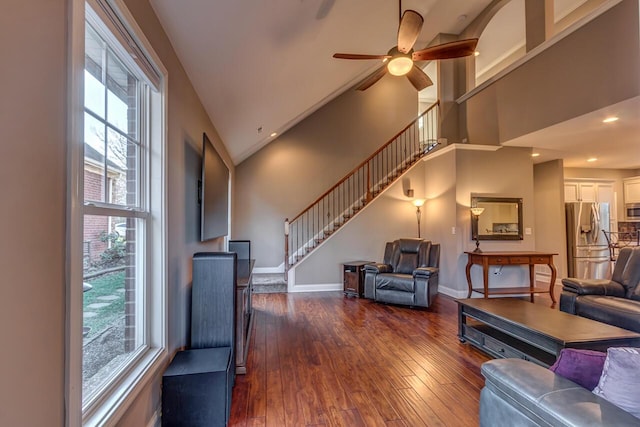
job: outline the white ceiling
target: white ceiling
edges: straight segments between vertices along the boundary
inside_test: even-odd
[[[535,163],[562,158],[564,167],[585,168],[602,168],[635,169],[640,168],[640,97],[636,97],[585,115],[549,127],[514,139],[503,144],[507,146],[532,147],[540,156],[535,159]],[[603,119],[616,116],[620,120],[610,123],[603,123]],[[588,158],[597,158],[595,162],[589,162]]]
[[[281,133],[367,75],[380,64],[376,61],[350,61],[331,58],[334,52],[383,54],[396,44],[399,17],[398,2],[390,0],[279,0],[259,1],[237,0],[150,0],[200,98],[236,164],[269,142],[271,132]],[[426,19],[422,32],[415,46],[422,49],[439,33],[459,34],[491,0],[404,0],[402,9],[415,9]]]
[[[349,87],[363,79],[380,64],[376,61],[347,61],[332,58],[333,53],[384,53],[395,45],[399,18],[398,2],[390,0],[279,0],[259,1],[237,0],[150,0],[178,56],[236,165],[272,140],[271,132],[282,133]],[[638,101],[617,105],[618,114],[631,118],[601,129],[589,124],[598,117],[595,113],[510,141],[507,145],[539,147],[542,154],[536,161],[549,160],[558,156],[565,158],[565,167],[619,167],[640,168],[640,156],[637,149],[630,156],[628,148],[640,145],[634,135],[639,135]],[[422,32],[415,45],[416,49],[424,48],[438,33],[459,34],[492,0],[404,0],[402,9],[415,9],[426,19]],[[487,62],[503,53],[483,47],[481,57]],[[603,152],[597,164],[586,164],[582,159]],[[555,0],[561,3],[580,3],[585,0]],[[613,151],[623,153],[615,160]],[[435,80],[434,72],[427,68],[427,72]],[[499,38],[508,38],[503,29]]]

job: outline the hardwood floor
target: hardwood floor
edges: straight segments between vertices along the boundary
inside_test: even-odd
[[[230,426],[446,426],[478,426],[478,400],[484,380],[480,373],[480,365],[490,358],[468,344],[461,344],[457,338],[457,305],[453,299],[440,294],[434,306],[426,310],[379,304],[369,300],[344,297],[341,291],[297,294],[254,294],[254,320],[246,375],[237,375],[234,390]],[[536,297],[536,303],[548,304],[548,297]]]

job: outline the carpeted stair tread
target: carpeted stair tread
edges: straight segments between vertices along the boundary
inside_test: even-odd
[[[284,278],[284,273],[255,273],[252,275],[253,289],[253,293],[287,293],[287,284]]]

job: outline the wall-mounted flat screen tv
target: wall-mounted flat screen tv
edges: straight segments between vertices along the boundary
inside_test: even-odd
[[[201,241],[205,241],[227,235],[229,227],[229,170],[224,162],[205,133],[203,133],[202,165],[201,186]]]

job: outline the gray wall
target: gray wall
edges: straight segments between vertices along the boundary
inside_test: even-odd
[[[441,254],[440,287],[441,292],[457,297],[466,297],[467,285],[465,270],[467,255],[463,252],[475,250],[475,243],[471,238],[470,199],[472,194],[477,195],[501,197],[517,197],[523,199],[523,227],[532,229],[532,235],[525,235],[522,241],[480,241],[480,247],[486,251],[511,250],[534,250],[536,246],[534,231],[535,219],[533,184],[533,166],[530,155],[531,149],[504,147],[494,152],[473,150],[469,145],[457,144],[443,154],[426,161],[425,168],[425,191],[427,195],[425,235],[443,243]],[[528,271],[520,267],[504,267],[502,275],[490,277],[490,285],[498,287],[518,283],[528,283]],[[479,286],[482,282],[481,268],[474,267],[471,272],[474,286]],[[451,232],[455,226],[455,235]]]
[[[625,0],[511,72],[468,99],[463,105],[467,115],[466,132],[470,143],[485,144],[497,144],[610,105],[640,94],[640,57],[637,53],[640,49],[640,39],[638,33],[638,2],[634,0]],[[616,78],[611,77],[614,69]]]
[[[0,359],[0,401],[0,426],[63,426],[64,415],[65,264],[66,116],[64,108],[66,99],[66,0],[38,0],[31,2],[11,0],[3,3],[3,12],[0,18],[0,50],[3,56],[0,70],[3,92],[0,102],[0,191],[2,198],[0,213],[0,227],[2,238],[0,245],[0,268],[2,275],[0,290],[0,335],[4,344]]]
[[[0,298],[0,325],[3,342],[8,346],[0,357],[2,368],[0,426],[64,426],[65,343],[66,281],[65,277],[66,155],[67,92],[66,38],[68,30],[66,0],[36,0],[28,2],[9,0],[0,19],[0,50],[4,53],[0,75],[4,84],[0,120],[0,183],[3,198],[0,219],[3,241],[0,245],[0,265],[3,275]],[[195,197],[199,173],[202,132],[206,131],[234,172],[229,158],[147,0],[126,0],[127,5],[169,72],[168,121],[168,205],[169,354],[187,343],[192,254],[197,251],[222,249],[222,238],[202,245],[198,240],[198,211]],[[160,406],[160,375],[139,394],[118,425],[125,426],[145,426]]]
[[[360,260],[378,262],[382,262],[386,242],[405,237],[417,237],[417,224],[416,209],[409,198],[405,196],[405,190],[409,188],[413,189],[415,198],[424,198],[424,162],[418,162],[415,166],[387,189],[377,198],[344,225],[340,232],[334,234],[319,247],[295,266],[295,287],[289,290],[297,292],[315,290],[342,289],[342,263]],[[423,212],[421,219],[421,235],[425,238],[431,238],[424,231],[424,225],[428,218]]]
[[[425,160],[425,197],[427,201],[424,206],[425,214],[425,235],[433,241],[441,243],[440,272],[439,282],[441,290],[448,294],[454,294],[456,289],[462,289],[463,282],[456,284],[457,258],[464,244],[469,238],[463,224],[459,224],[457,214],[456,191],[457,187],[456,160],[457,151],[449,149],[446,153]]]
[[[256,267],[278,267],[284,262],[284,218],[291,219],[402,129],[416,118],[418,106],[417,93],[406,79],[387,76],[364,92],[349,90],[326,105],[237,166],[236,173],[235,206],[233,237],[237,239],[248,239],[252,241],[252,255],[256,260]]]
[[[469,206],[471,194],[501,197],[517,197],[523,199],[523,227],[532,229],[532,235],[525,234],[523,240],[511,241],[480,241],[481,248],[485,251],[503,251],[534,250],[536,246],[534,231],[535,219],[535,210],[533,192],[533,164],[531,158],[531,149],[504,147],[495,152],[460,151],[456,161],[457,181],[457,194],[458,220],[464,230],[463,251],[469,251],[475,249],[475,244],[471,239]],[[502,276],[492,276],[491,283],[495,286],[511,286],[515,283],[528,283],[528,269],[521,267],[504,267]],[[456,278],[457,284],[466,282],[464,271],[467,256],[461,253]],[[472,279],[475,284],[482,284],[481,269],[475,266],[472,270]]]
[[[535,224],[536,250],[553,252],[559,254],[553,258],[557,270],[557,281],[566,276],[567,271],[565,216],[564,207],[563,164],[562,160],[553,160],[534,166],[534,196],[536,217]],[[548,274],[548,268],[536,266],[536,268]]]

